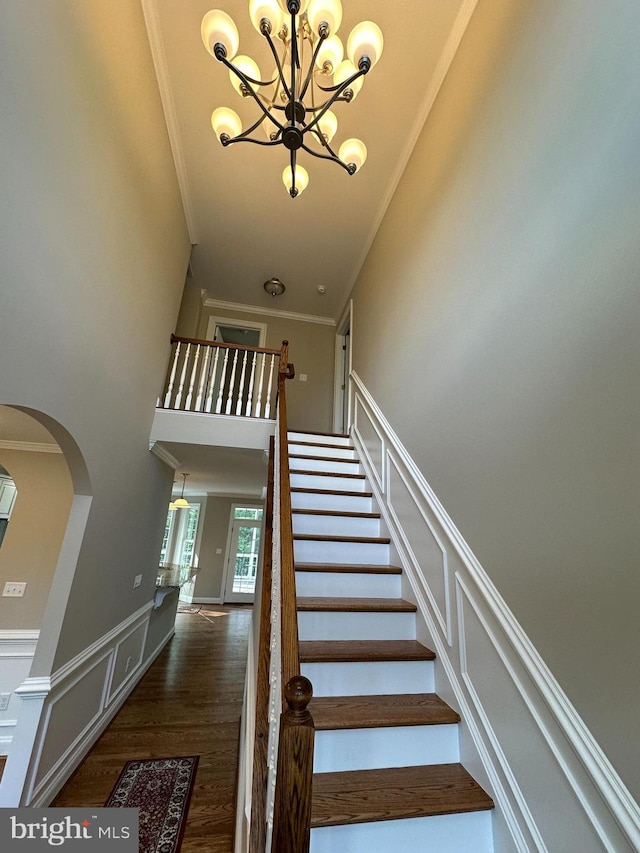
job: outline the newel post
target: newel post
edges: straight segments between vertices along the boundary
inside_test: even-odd
[[[309,853],[314,738],[314,721],[307,707],[312,697],[312,685],[305,676],[297,675],[290,679],[284,687],[284,695],[287,707],[281,716],[280,725],[272,849],[273,853]]]
[[[294,365],[288,363],[288,354],[289,342],[283,339],[281,349],[279,367],[279,375],[285,378],[294,378],[295,374]]]

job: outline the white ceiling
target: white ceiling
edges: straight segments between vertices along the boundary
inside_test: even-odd
[[[264,451],[164,442],[161,445],[179,461],[180,465],[176,472],[173,493],[174,497],[181,494],[183,480],[181,472],[188,473],[184,493],[190,495],[216,494],[260,498],[263,486],[267,484],[267,459]]]
[[[215,299],[335,318],[344,304],[477,0],[343,0],[343,23],[338,33],[345,44],[351,28],[361,20],[371,19],[380,25],[386,39],[382,59],[366,78],[362,91],[352,104],[338,104],[335,109],[339,124],[333,147],[352,135],[361,138],[368,147],[368,160],[353,178],[335,164],[322,162],[302,153],[300,160],[310,174],[309,188],[294,201],[288,195],[280,178],[289,156],[283,147],[267,148],[246,144],[222,148],[211,129],[210,115],[217,106],[230,106],[241,115],[245,127],[257,118],[257,105],[232,91],[227,70],[206,51],[200,37],[200,21],[210,8],[221,8],[232,16],[240,32],[240,52],[252,55],[266,76],[274,64],[267,45],[250,24],[247,0],[142,0],[188,222],[193,243],[192,270],[197,284]],[[262,290],[262,282],[276,275],[287,287],[286,293],[275,301]],[[318,295],[317,285],[326,286],[326,295]]]

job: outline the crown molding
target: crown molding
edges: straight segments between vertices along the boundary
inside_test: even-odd
[[[171,86],[158,9],[156,0],[141,0],[142,7],[161,99],[181,197],[188,232],[192,246],[197,243],[193,209],[181,138],[173,93]]]
[[[0,449],[18,451],[24,451],[46,453],[61,453],[63,452],[59,445],[39,442],[31,442],[8,440],[0,440]]]
[[[441,88],[477,5],[479,0],[466,0],[462,4],[436,65],[424,98],[416,114],[416,118],[383,197],[376,217],[363,248],[362,252],[354,268],[347,290],[347,296],[338,313],[342,314],[389,206],[412,153]]]
[[[335,326],[336,324],[333,318],[316,315],[310,315],[243,304],[224,301],[211,298],[206,298],[202,301],[204,307],[221,309],[270,316],[275,316],[287,319],[324,325]]]
[[[159,442],[153,440],[149,442],[149,450],[160,459],[175,471],[180,466],[180,462]]]

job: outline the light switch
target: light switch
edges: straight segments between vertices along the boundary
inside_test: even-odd
[[[135,576],[134,580],[133,589],[137,588],[142,584],[142,580],[143,578],[142,574],[139,574]]]
[[[300,374],[299,376],[299,380],[302,382],[306,382],[307,380],[307,375],[305,374]]]
[[[220,548],[216,548],[215,551],[216,555],[221,555],[222,553],[222,549]]]
[[[26,582],[6,582],[2,593],[3,597],[23,597],[25,593]]]

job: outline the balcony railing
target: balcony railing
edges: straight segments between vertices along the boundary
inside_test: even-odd
[[[162,395],[158,401],[158,408],[172,410],[263,419],[275,419],[279,365],[287,346],[286,340],[280,350],[262,348],[187,338],[171,335],[172,353]]]

